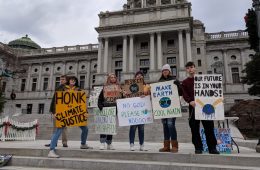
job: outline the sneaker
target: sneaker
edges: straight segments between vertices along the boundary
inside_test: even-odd
[[[59,158],[60,156],[56,154],[54,150],[50,150],[48,156],[50,158]]]
[[[256,148],[256,152],[259,153],[260,153],[260,145],[257,145]]]
[[[105,146],[106,148],[105,143],[101,143],[100,147],[98,148],[101,150],[105,150]]]
[[[134,144],[132,142],[130,145],[130,151],[135,151]]]
[[[140,151],[147,151],[147,149],[145,149],[144,145],[140,145]]]
[[[91,147],[86,144],[82,145],[81,144],[80,149],[93,149],[93,147]]]
[[[46,144],[43,146],[47,147],[50,147],[50,144]]]
[[[220,154],[219,151],[218,151],[215,149],[211,150],[209,150],[209,154]]]
[[[68,145],[67,144],[63,144],[63,147],[68,147]]]
[[[107,146],[107,150],[115,150],[115,149],[112,144],[108,144]]]

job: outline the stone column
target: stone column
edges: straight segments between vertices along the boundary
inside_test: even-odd
[[[92,88],[91,87],[90,84],[91,84],[90,80],[92,80],[92,77],[89,76],[91,76],[90,71],[91,73],[91,61],[88,61],[87,64],[87,68],[88,68],[85,79],[86,87],[88,90]]]
[[[227,52],[228,51],[224,50],[222,52],[224,64],[225,76],[225,83],[231,83],[230,76],[230,72],[228,64]]]
[[[186,30],[186,40],[187,54],[187,61],[192,61],[191,50],[191,43],[190,30]]]
[[[134,39],[133,35],[130,35],[130,39],[129,52],[129,72],[134,72],[134,45],[133,40],[134,42],[133,38]]]
[[[52,65],[50,69],[50,78],[48,86],[48,90],[52,90],[53,81],[54,69],[55,64],[53,63],[51,63]]]
[[[105,42],[104,53],[104,64],[103,69],[104,67],[104,73],[108,73],[108,46],[109,44],[108,43],[109,39],[107,38],[105,38]]]
[[[154,48],[155,50],[154,39],[154,33],[150,33],[150,68],[151,70],[155,70],[155,53],[154,55],[155,51]]]
[[[66,73],[66,62],[64,62],[66,61],[62,62],[63,66],[62,75],[65,75]]]
[[[242,64],[241,69],[242,69],[241,72],[241,74],[243,77],[247,74],[243,73],[242,72],[242,70],[246,69],[245,68],[245,64],[248,63],[246,61],[246,57],[247,57],[244,51],[246,49],[240,49],[241,63]],[[248,90],[247,89],[247,85],[246,84],[242,84],[243,86],[244,91]]]
[[[162,5],[161,4],[161,0],[156,0],[156,6]]]
[[[175,0],[171,0],[171,4],[175,4]]]
[[[39,73],[37,84],[37,91],[40,91],[41,90],[41,86],[42,82],[41,84],[42,80],[41,81],[42,77],[42,64],[40,64]]]
[[[98,38],[99,43],[98,54],[97,69],[97,73],[101,73],[102,63],[102,46],[103,48],[102,38]]]
[[[26,84],[26,88],[25,91],[29,91],[31,79],[30,73],[31,75],[31,66],[32,68],[31,63],[28,68],[28,72]]]
[[[158,64],[157,65],[158,69],[161,69],[163,62],[162,48],[161,33],[162,32],[157,32],[157,58]]]
[[[79,66],[78,62],[79,64],[78,60],[76,60],[75,69],[75,76],[78,77],[78,64]]]
[[[123,72],[127,72],[127,36],[124,36],[123,39]]]
[[[183,47],[183,43],[182,30],[179,30],[178,33],[179,48],[179,64],[181,68],[184,68],[184,62]]]
[[[184,54],[183,41],[182,30],[179,30],[178,33],[179,50],[179,66],[180,64],[179,73],[179,77],[178,77],[180,81],[184,80],[186,76],[186,72],[184,68]]]
[[[143,8],[144,8],[148,5],[145,4],[147,4],[146,0],[142,0],[142,4],[143,2],[142,7]]]

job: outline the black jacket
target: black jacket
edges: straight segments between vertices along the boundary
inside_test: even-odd
[[[98,107],[101,111],[103,108],[104,107],[112,107],[116,106],[116,102],[111,103],[113,102],[106,102],[105,98],[104,97],[104,89],[102,89],[102,91],[100,93],[98,100]]]
[[[56,107],[55,100],[55,93],[54,94],[52,98],[52,100],[50,106],[49,112],[52,112],[50,113],[55,114],[56,110],[56,109],[55,105]],[[64,91],[65,89],[65,85],[62,84],[58,86],[55,90],[56,93],[56,91]]]

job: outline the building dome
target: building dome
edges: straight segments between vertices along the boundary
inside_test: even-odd
[[[36,43],[29,38],[27,34],[26,36],[12,41],[8,43],[8,47],[9,46],[13,48],[31,49],[40,49],[41,47]]]

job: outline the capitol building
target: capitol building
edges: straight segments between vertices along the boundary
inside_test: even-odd
[[[10,71],[15,73],[15,75],[1,77],[1,89],[7,99],[5,106],[5,113],[17,112],[18,109],[24,114],[44,114],[49,113],[49,105],[55,89],[59,84],[60,76],[65,74],[78,77],[81,88],[89,92],[96,86],[103,85],[107,73],[114,72],[119,78],[122,83],[127,79],[133,78],[134,73],[139,70],[143,71],[146,80],[145,81],[149,83],[157,82],[160,76],[162,65],[168,63],[171,67],[173,75],[178,79],[182,80],[186,78],[185,65],[186,61],[193,61],[196,65],[198,74],[223,74],[224,102],[226,111],[235,103],[242,100],[258,99],[254,96],[247,95],[248,86],[241,83],[241,78],[245,75],[241,72],[245,68],[245,64],[254,56],[254,51],[249,48],[247,31],[239,30],[228,32],[206,33],[203,22],[195,19],[191,14],[191,3],[186,0],[128,0],[121,10],[108,12],[99,12],[99,26],[94,28],[98,33],[98,44],[93,44],[46,48],[42,48],[30,39],[28,35],[8,43],[9,44],[0,43],[0,62],[1,72]],[[16,94],[15,100],[9,99],[12,92]]]

